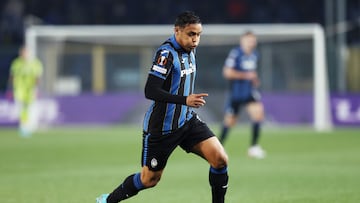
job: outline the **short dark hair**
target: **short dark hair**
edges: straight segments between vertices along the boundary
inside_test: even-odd
[[[241,37],[248,36],[250,35],[255,36],[255,33],[253,31],[249,30],[245,31],[241,36]]]
[[[175,26],[184,27],[189,24],[201,24],[201,20],[194,12],[190,11],[186,11],[178,15],[176,19],[174,24]]]

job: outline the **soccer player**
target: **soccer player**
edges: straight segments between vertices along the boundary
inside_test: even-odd
[[[31,125],[30,117],[31,108],[36,98],[37,94],[37,87],[38,83],[43,71],[43,67],[41,62],[36,58],[30,56],[28,51],[26,47],[22,46],[19,50],[19,56],[13,60],[10,68],[10,72],[9,83],[13,90],[13,96],[16,103],[20,107],[19,123],[19,127],[20,135],[26,137],[30,136],[34,129]]]
[[[224,143],[229,132],[229,129],[235,125],[237,121],[238,115],[241,109],[245,107],[252,122],[252,137],[250,147],[248,150],[248,155],[253,158],[258,158],[260,159],[265,157],[265,151],[258,145],[260,134],[260,130],[261,124],[264,118],[264,108],[260,99],[260,95],[257,89],[260,83],[256,70],[257,67],[258,55],[256,51],[257,42],[257,38],[254,33],[247,31],[240,38],[240,45],[232,49],[225,61],[223,69],[223,75],[230,85],[229,94],[226,104],[225,113],[223,122],[222,131],[219,138],[221,143]]]
[[[195,112],[193,108],[198,108],[206,104],[204,97],[209,95],[205,93],[194,93],[194,89],[195,77],[197,68],[195,58],[195,50],[199,43],[202,30],[202,24],[200,18],[190,11],[179,14],[175,21],[174,34],[159,47],[154,57],[152,66],[150,69],[145,87],[145,97],[153,101],[145,115],[143,125],[143,134],[141,171],[128,176],[122,183],[109,194],[104,194],[97,198],[97,203],[116,203],[136,195],[141,190],[153,187],[158,183],[166,166],[168,158],[176,147],[179,146],[188,153],[193,153],[204,159],[210,164],[209,175],[209,183],[211,187],[213,203],[224,203],[225,195],[227,189],[228,179],[227,167],[228,157],[222,145],[214,134]]]

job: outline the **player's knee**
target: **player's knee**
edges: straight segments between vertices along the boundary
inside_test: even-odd
[[[228,165],[228,157],[226,153],[222,153],[217,156],[215,161],[212,166],[214,168],[222,168]]]
[[[219,163],[220,167],[224,167],[228,165],[228,158],[227,154],[225,154],[220,158]]]
[[[224,124],[228,127],[233,127],[236,123],[236,119],[232,117],[227,117],[226,119],[225,117]]]
[[[232,120],[230,121],[228,126],[230,127],[234,127],[236,123],[236,121],[234,120]]]
[[[263,113],[259,113],[253,116],[253,121],[258,122],[262,122],[264,120],[264,116],[265,117]]]

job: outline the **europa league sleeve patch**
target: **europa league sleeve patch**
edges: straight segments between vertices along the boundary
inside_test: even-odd
[[[171,66],[171,54],[169,50],[159,50],[156,54],[156,56],[154,60],[153,65],[151,69],[151,72],[156,75],[161,76],[163,77],[167,75]]]
[[[167,63],[169,54],[169,50],[161,50],[160,53],[157,58],[156,62],[158,66],[165,66]]]

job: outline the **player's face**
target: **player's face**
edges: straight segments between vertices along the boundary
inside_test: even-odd
[[[28,51],[25,47],[21,47],[23,48],[20,48],[19,53],[19,55],[23,58],[28,59],[29,56]]]
[[[180,27],[175,27],[175,36],[177,41],[180,45],[183,48],[187,51],[190,51],[196,48],[199,44],[200,40],[200,36],[202,32],[202,25],[200,24],[188,24],[188,25],[182,28]]]
[[[256,48],[257,44],[257,40],[255,36],[253,35],[244,35],[246,36],[242,36],[240,40],[240,44],[243,50],[248,54],[250,53]]]

